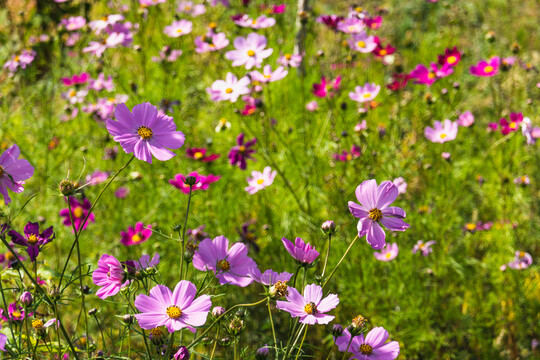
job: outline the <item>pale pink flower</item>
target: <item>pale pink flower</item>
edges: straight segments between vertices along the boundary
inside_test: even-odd
[[[272,70],[270,65],[265,65],[262,73],[258,71],[251,71],[249,74],[252,80],[262,83],[272,82],[280,80],[284,78],[289,72],[281,66],[273,71]]]
[[[192,29],[192,22],[183,19],[178,21],[174,21],[171,25],[165,27],[164,29],[164,33],[170,37],[175,38],[191,33]]]
[[[252,171],[252,177],[247,179],[249,185],[245,189],[248,193],[252,195],[268,186],[272,184],[278,171],[273,170],[269,167],[265,167],[262,173],[257,171]]]
[[[232,66],[240,66],[244,65],[248,71],[254,67],[260,67],[263,60],[271,55],[274,49],[265,49],[267,42],[266,37],[262,35],[258,35],[257,33],[250,33],[246,38],[242,37],[237,37],[234,41],[235,50],[228,51],[225,55],[226,59],[233,61]]]
[[[217,80],[212,84],[211,88],[207,88],[206,91],[210,96],[212,101],[227,101],[236,102],[239,96],[250,93],[248,85],[251,83],[249,77],[245,76],[239,80],[235,75],[231,73],[227,73],[225,80]]]

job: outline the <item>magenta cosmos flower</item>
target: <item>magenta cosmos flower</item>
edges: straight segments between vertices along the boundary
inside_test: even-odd
[[[25,225],[24,230],[24,236],[13,230],[9,231],[8,235],[11,237],[13,242],[18,245],[25,246],[31,261],[34,262],[39,254],[42,247],[52,241],[55,237],[52,226],[39,233],[39,225],[37,222],[35,223],[30,222]]]
[[[425,137],[432,142],[439,143],[443,143],[454,140],[456,138],[458,130],[458,123],[447,119],[442,123],[436,120],[434,123],[434,127],[426,127],[424,133]]]
[[[342,336],[334,339],[339,351],[352,353],[354,355],[349,359],[368,360],[392,360],[398,357],[400,350],[399,343],[396,341],[386,342],[388,338],[388,332],[382,327],[373,328],[364,338],[363,332],[351,340],[351,335],[348,330],[344,330]]]
[[[247,94],[250,92],[249,87],[250,81],[249,77],[245,76],[239,80],[235,75],[229,72],[226,76],[226,80],[215,80],[211,87],[206,89],[207,92],[210,96],[212,101],[227,101],[236,102],[241,95]]]
[[[455,48],[449,49],[450,48],[445,49],[445,53],[443,55],[439,55],[438,58],[438,63],[441,65],[446,65],[451,66],[453,67],[457,65],[461,59],[462,53],[456,48],[458,47],[453,47]]]
[[[379,252],[375,252],[374,255],[377,260],[382,261],[386,261],[384,262],[390,261],[397,257],[399,250],[397,243],[392,243],[387,246]]]
[[[240,133],[236,139],[237,145],[233,147],[230,151],[228,155],[229,161],[231,165],[238,166],[240,169],[245,170],[247,166],[247,159],[251,160],[256,161],[256,160],[252,155],[257,151],[253,148],[258,139],[254,138],[244,143],[244,133]]]
[[[405,211],[398,207],[388,206],[395,201],[398,195],[398,188],[390,181],[384,181],[378,187],[375,179],[365,181],[356,188],[356,196],[360,204],[350,201],[348,203],[350,212],[356,217],[360,219],[357,226],[359,238],[366,235],[366,240],[374,249],[379,250],[384,248],[385,244],[385,233],[381,226],[382,225],[391,231],[404,231],[411,226],[402,220],[406,215]]]
[[[500,57],[492,57],[488,61],[484,60],[480,61],[477,65],[470,67],[470,73],[475,76],[484,77],[490,77],[496,75],[498,72],[500,64]]]
[[[244,243],[235,243],[229,250],[229,240],[223,236],[218,236],[213,240],[208,238],[202,241],[194,255],[193,260],[193,266],[200,271],[213,271],[221,285],[229,284],[244,287],[250,284],[253,280],[250,276],[253,269],[256,268],[256,264],[251,258],[247,256],[248,248]]]
[[[207,149],[203,148],[187,148],[186,151],[186,156],[193,159],[204,162],[210,162],[214,161],[220,157],[220,154],[211,154],[207,155]]]
[[[210,174],[205,176],[196,172],[191,172],[186,176],[192,176],[196,178],[195,183],[192,187],[192,191],[199,190],[207,190],[210,184],[218,181],[222,177]],[[189,194],[190,190],[190,186],[184,182],[186,177],[182,174],[176,174],[174,178],[169,180],[170,184],[179,189],[185,194]]]
[[[115,295],[125,286],[129,285],[130,281],[127,279],[127,275],[121,262],[111,255],[105,254],[98,260],[98,268],[94,271],[92,276],[94,284],[101,287],[96,293],[97,296],[102,299]]]
[[[148,240],[152,233],[151,224],[146,226],[141,222],[137,222],[135,227],[128,227],[127,231],[123,231],[120,233],[121,237],[121,243],[126,246],[137,245],[144,242]]]
[[[26,159],[18,159],[20,154],[20,149],[15,143],[0,156],[0,194],[2,194],[5,204],[10,204],[11,199],[8,193],[8,189],[16,193],[21,193],[24,189],[24,181],[32,177],[34,173],[34,169]]]
[[[114,111],[117,121],[107,119],[106,126],[115,141],[119,142],[126,153],[134,153],[134,157],[152,164],[152,155],[159,160],[164,161],[168,160],[177,155],[166,148],[177,149],[184,145],[185,137],[181,131],[176,131],[176,125],[171,117],[164,114],[158,114],[157,108],[149,103],[143,103],[133,107],[132,114],[124,103],[117,105]]]
[[[319,251],[316,251],[315,247],[308,243],[307,244],[299,237],[297,237],[294,244],[286,238],[282,238],[282,242],[286,250],[290,253],[293,258],[299,262],[304,265],[313,263],[319,255]]]
[[[72,212],[72,216],[75,226],[76,230],[79,231],[81,227],[84,220],[88,214],[91,204],[88,199],[84,198],[82,202],[79,202],[75,197],[69,197],[69,201],[71,208]],[[69,208],[65,208],[60,211],[60,216],[64,218],[63,225],[71,227],[72,225],[71,219],[69,213]],[[95,218],[94,214],[90,214],[88,221],[84,225],[83,230],[87,227],[89,222],[95,222]]]
[[[274,49],[265,49],[267,42],[266,37],[262,35],[258,35],[257,33],[251,33],[246,38],[242,37],[237,37],[234,41],[235,50],[229,51],[224,56],[229,60],[233,61],[232,66],[240,66],[244,65],[247,70],[257,67],[257,68],[261,66],[263,59],[268,58],[272,53]]]
[[[186,328],[193,333],[196,331],[194,327],[202,326],[206,321],[208,313],[212,305],[209,295],[203,295],[195,298],[197,291],[196,286],[187,280],[181,280],[172,292],[169,288],[163,285],[157,285],[150,290],[149,296],[142,294],[138,295],[134,303],[135,307],[142,313],[135,315],[141,328],[146,329],[152,329],[161,326],[166,326],[170,333]]]
[[[327,324],[335,318],[335,316],[325,314],[336,307],[339,303],[339,297],[335,294],[330,294],[323,299],[323,294],[322,287],[315,284],[310,284],[305,287],[303,297],[296,289],[289,287],[286,297],[286,301],[277,301],[275,306],[279,309],[288,312],[293,317],[299,317],[299,321],[304,324],[312,325],[317,324]]]
[[[341,80],[341,76],[339,76],[335,79],[331,81],[327,81],[325,77],[323,76],[320,84],[313,84],[313,93],[315,96],[323,98],[329,96],[333,96],[338,89],[339,91]]]

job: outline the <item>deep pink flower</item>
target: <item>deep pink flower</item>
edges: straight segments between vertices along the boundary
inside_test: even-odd
[[[219,155],[221,154],[214,154],[206,155],[207,151],[207,149],[203,148],[186,148],[186,155],[189,159],[190,158],[204,162],[210,162],[214,161],[221,156]]]
[[[146,329],[152,329],[161,326],[166,326],[170,333],[186,328],[195,334],[195,327],[199,327],[205,324],[210,309],[212,305],[209,295],[202,295],[196,298],[197,290],[194,284],[185,280],[181,280],[172,292],[169,288],[163,285],[157,285],[150,290],[149,296],[142,294],[138,295],[134,303],[135,307],[142,313],[135,315],[141,328]]]
[[[253,280],[250,275],[257,264],[248,256],[248,246],[237,241],[229,250],[229,240],[223,236],[217,236],[214,240],[207,238],[200,243],[198,248],[193,257],[193,266],[200,271],[213,271],[221,285],[229,284],[244,287],[250,284]]]
[[[152,234],[151,225],[145,225],[141,222],[137,222],[135,227],[128,227],[127,231],[123,231],[120,233],[121,237],[121,243],[126,246],[138,245],[148,240]]]
[[[350,201],[348,203],[350,212],[356,217],[360,219],[358,223],[358,235],[361,237],[366,235],[366,240],[374,249],[379,250],[385,247],[385,233],[381,226],[382,225],[392,231],[404,231],[411,226],[402,220],[406,215],[405,211],[398,207],[388,206],[395,201],[399,193],[397,188],[391,181],[384,181],[378,187],[375,179],[365,181],[356,188],[356,196],[360,204]]]
[[[257,151],[253,148],[257,141],[256,137],[244,143],[244,133],[240,133],[236,139],[237,145],[233,147],[230,151],[228,155],[229,161],[231,165],[238,166],[240,169],[245,170],[247,166],[246,160],[251,159],[249,160],[257,161],[252,155]]]
[[[106,126],[115,141],[119,142],[126,153],[134,153],[134,157],[152,164],[152,155],[162,161],[166,161],[177,155],[166,148],[174,149],[178,149],[184,144],[185,136],[181,131],[176,131],[176,125],[172,117],[163,114],[158,115],[157,108],[149,103],[143,103],[133,107],[133,113],[131,113],[125,104],[121,104],[117,105],[114,112],[117,120],[107,119]]]
[[[382,18],[381,16],[377,16],[372,18],[368,17],[364,17],[363,21],[367,27],[374,30],[379,29],[382,23]]]
[[[2,194],[4,201],[6,205],[10,203],[11,199],[8,193],[8,189],[16,193],[21,193],[24,189],[25,181],[34,175],[34,169],[26,159],[19,159],[20,151],[19,147],[15,144],[14,144],[3,153],[0,157],[0,194]]]
[[[315,96],[323,98],[328,96],[331,97],[334,95],[337,90],[339,90],[341,81],[341,76],[339,76],[335,79],[331,81],[327,81],[325,77],[323,76],[320,84],[313,84],[313,93]]]
[[[22,306],[18,305],[16,305],[18,304],[14,302],[9,304],[7,311],[8,311],[7,318],[4,314],[4,309],[0,309],[0,318],[4,320],[5,321],[22,321],[26,318],[29,318],[33,316],[33,313],[27,313]]]
[[[87,198],[84,198],[82,202],[79,202],[75,197],[69,197],[69,202],[71,206],[73,220],[75,225],[76,230],[79,231],[81,227],[83,222],[87,215],[90,208],[91,208],[91,204]],[[66,226],[72,227],[72,224],[69,213],[69,208],[65,208],[60,211],[60,216],[64,218],[63,224]],[[89,222],[95,222],[95,217],[93,213],[92,213],[85,224],[83,230],[87,227]]]
[[[344,18],[340,16],[334,15],[321,15],[323,16],[319,16],[316,20],[316,22],[321,23],[327,26],[332,30],[336,30],[338,25]]]
[[[395,73],[392,75],[393,81],[393,82],[389,84],[386,85],[387,88],[392,91],[397,91],[403,89],[411,78],[412,77],[408,74],[404,73]]]
[[[195,172],[190,172],[187,176],[192,176],[196,178],[195,183],[192,187],[192,191],[199,190],[207,190],[210,184],[218,181],[222,177],[210,174],[206,176]],[[170,184],[179,189],[185,194],[189,194],[190,190],[190,186],[185,183],[185,178],[187,177],[182,174],[176,174],[174,178],[169,180]]]
[[[434,72],[430,71],[427,67],[422,64],[420,64],[416,66],[416,68],[410,73],[410,77],[416,80],[414,84],[423,84],[429,86],[430,86],[435,82],[437,78]]]
[[[350,161],[357,158],[361,156],[361,150],[358,146],[354,145],[353,144],[349,153],[345,150],[342,151],[342,153],[332,155],[335,160],[343,162]]]
[[[377,42],[377,47],[373,50],[373,54],[378,58],[381,58],[394,53],[396,49],[390,45],[383,46],[380,41],[379,37],[375,37],[375,41]]]
[[[497,74],[500,66],[500,57],[492,57],[488,61],[484,60],[480,61],[477,65],[470,67],[470,73],[475,76],[484,77],[489,77],[493,76]]]
[[[121,262],[111,255],[105,254],[98,260],[98,268],[94,270],[92,278],[95,285],[101,287],[96,293],[97,296],[102,299],[115,295],[125,286],[129,285],[130,281],[127,279],[127,275]]]
[[[84,84],[90,80],[90,76],[88,73],[84,72],[79,75],[74,75],[70,77],[65,77],[61,79],[63,84],[67,86],[79,85]]]
[[[319,252],[315,248],[315,247],[308,243],[305,243],[300,237],[296,237],[294,244],[286,238],[282,238],[282,242],[285,248],[290,254],[293,258],[303,265],[311,264],[319,256]]]
[[[520,124],[523,120],[524,117],[523,117],[522,113],[511,113],[508,121],[506,118],[502,118],[499,120],[499,124],[501,127],[501,132],[504,136],[512,132],[519,130],[520,126]]]
[[[52,226],[39,233],[39,223],[35,222],[35,223],[30,222],[25,225],[24,230],[24,236],[20,234],[14,230],[10,230],[8,234],[11,238],[14,243],[26,247],[26,249],[31,261],[34,262],[39,254],[42,247],[47,244],[51,242],[55,237],[54,231]]]
[[[388,338],[388,333],[383,327],[375,327],[364,337],[363,332],[351,339],[351,333],[346,328],[340,337],[334,338],[335,343],[338,347],[338,351],[351,353],[354,355],[349,359],[368,360],[395,360],[399,355],[400,350],[399,343],[396,341],[386,342]]]
[[[277,301],[275,306],[279,309],[288,312],[293,318],[298,317],[301,323],[310,325],[321,324],[327,324],[335,318],[335,316],[325,314],[336,307],[339,303],[339,297],[335,294],[330,294],[323,299],[323,288],[315,284],[310,284],[305,287],[303,297],[295,288],[289,287],[286,297],[286,301]]]
[[[460,62],[462,54],[457,48],[458,47],[453,47],[455,48],[449,49],[450,48],[445,49],[445,53],[443,55],[439,55],[438,58],[438,63],[441,65],[446,65],[454,67],[455,66]]]

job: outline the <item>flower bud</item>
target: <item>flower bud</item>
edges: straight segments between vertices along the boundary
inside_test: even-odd
[[[240,334],[244,328],[244,322],[242,319],[235,317],[230,323],[228,329],[228,330],[231,335],[235,335],[235,336]]]
[[[332,335],[336,337],[338,337],[342,335],[344,329],[343,329],[342,325],[338,324],[334,324],[332,330]]]
[[[88,314],[92,316],[97,314],[98,311],[97,308],[93,308],[89,310],[88,313]]]
[[[130,314],[125,314],[122,318],[123,322],[127,325],[131,325],[133,322],[133,316]]]
[[[225,337],[219,340],[219,342],[220,346],[225,347],[227,347],[231,345],[231,339],[229,337]]]
[[[327,235],[333,235],[336,231],[336,226],[334,222],[335,221],[327,220],[329,221],[325,221],[321,226],[322,231]]]
[[[288,288],[287,281],[277,281],[274,285],[270,287],[269,291],[269,295],[274,298],[280,298],[285,296],[288,295]]]
[[[185,180],[184,181],[185,184],[191,186],[195,185],[196,181],[196,177],[192,176],[186,176]]]
[[[160,346],[164,343],[165,340],[164,333],[162,329],[158,327],[157,327],[150,330],[150,334],[149,337],[153,345]]]
[[[95,351],[97,349],[97,345],[95,343],[91,343],[88,347],[88,350],[91,352]]]
[[[218,317],[224,314],[225,313],[225,309],[224,308],[220,306],[217,306],[212,309],[212,314],[214,317]]]
[[[256,360],[262,360],[267,359],[269,354],[269,350],[267,346],[265,346],[260,348],[259,348],[256,353]]]
[[[174,355],[174,359],[177,360],[185,360],[189,359],[190,355],[188,350],[185,346],[181,346],[178,350]]]
[[[75,182],[69,179],[65,179],[60,182],[59,188],[60,192],[63,196],[70,196],[74,195],[76,189],[76,185]]]
[[[212,343],[213,341],[213,339],[209,337],[204,337],[201,339],[201,343],[204,345],[208,345]]]
[[[32,305],[33,301],[34,301],[33,297],[31,293],[27,291],[24,291],[19,298],[19,300],[24,306],[28,306]]]

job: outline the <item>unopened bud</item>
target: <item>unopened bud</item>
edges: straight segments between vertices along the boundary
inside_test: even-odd
[[[212,309],[212,314],[214,317],[218,317],[224,314],[225,313],[225,309],[224,308],[220,306],[217,306]]]
[[[336,226],[334,222],[335,221],[327,220],[329,221],[325,221],[321,226],[322,231],[327,235],[331,235],[335,233],[336,231]]]
[[[24,306],[28,306],[32,305],[33,301],[34,301],[33,297],[31,293],[27,291],[24,291],[19,298],[19,300]]]
[[[332,335],[336,337],[338,337],[342,335],[344,329],[343,329],[342,325],[338,324],[334,324],[332,330]]]
[[[192,176],[186,176],[184,182],[187,185],[191,186],[195,185],[196,181],[197,181],[196,177]]]

